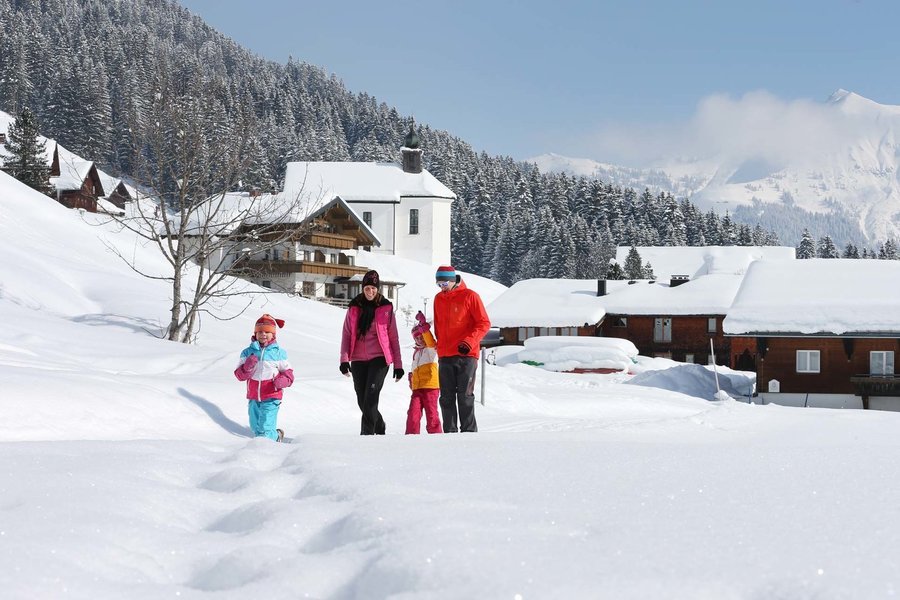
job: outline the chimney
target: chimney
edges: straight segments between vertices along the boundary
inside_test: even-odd
[[[419,147],[420,140],[414,129],[414,125],[411,124],[409,133],[405,136],[404,144],[401,149],[402,159],[402,167],[404,172],[414,174],[421,173],[423,169],[422,164],[422,151]]]
[[[606,296],[607,292],[606,286],[607,282],[605,279],[599,279],[597,282],[597,296]]]
[[[672,275],[670,281],[670,287],[677,287],[677,286],[688,282],[691,278],[687,275]]]

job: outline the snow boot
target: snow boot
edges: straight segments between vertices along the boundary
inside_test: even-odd
[[[284,438],[284,431],[281,429],[276,429],[277,434],[278,434],[276,442],[283,442]]]

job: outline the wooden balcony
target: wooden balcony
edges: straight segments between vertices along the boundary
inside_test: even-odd
[[[261,274],[279,273],[284,274],[302,273],[333,276],[338,277],[351,277],[357,274],[363,275],[367,272],[368,268],[344,264],[313,261],[271,260],[240,260],[233,265],[230,270],[236,274],[256,273]]]
[[[850,377],[851,384],[855,387],[856,394],[862,397],[864,408],[868,408],[868,398],[874,396],[900,396],[900,376],[896,375],[869,375],[861,374]]]
[[[300,244],[326,248],[343,249],[355,249],[358,244],[356,238],[352,236],[320,231],[313,231],[305,234],[298,240]]]

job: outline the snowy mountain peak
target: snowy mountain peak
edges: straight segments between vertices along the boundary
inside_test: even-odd
[[[828,99],[827,104],[838,107],[846,114],[878,117],[883,115],[889,117],[900,116],[900,106],[882,104],[860,95],[854,92],[842,89],[838,89]]]
[[[701,210],[747,211],[747,219],[758,219],[763,226],[774,229],[786,243],[796,243],[803,228],[817,229],[809,216],[799,216],[798,208],[836,222],[831,231],[820,231],[817,235],[830,234],[836,241],[875,244],[900,235],[900,106],[878,103],[846,89],[838,89],[823,103],[780,101],[771,97],[748,97],[701,106],[692,126],[696,129],[677,139],[646,140],[648,145],[672,149],[669,155],[649,169],[622,167],[582,158],[572,159],[553,153],[529,159],[545,172],[562,172],[638,189],[648,188],[690,198]],[[678,154],[698,157],[687,161]]]

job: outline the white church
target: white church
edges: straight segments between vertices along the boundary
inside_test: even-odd
[[[451,264],[451,207],[456,196],[451,190],[423,168],[418,136],[411,127],[404,141],[401,164],[382,162],[292,162],[287,165],[283,193],[284,197],[309,196],[327,202],[337,198],[343,200],[376,235],[381,245],[366,249],[376,253],[385,253],[433,265]]]

